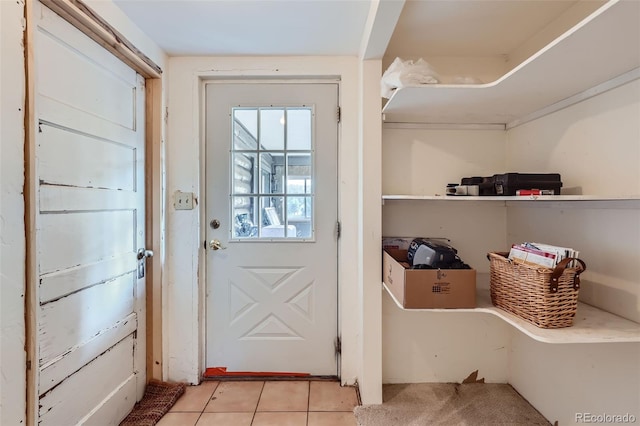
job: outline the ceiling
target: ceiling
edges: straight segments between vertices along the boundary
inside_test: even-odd
[[[361,55],[367,40],[376,38],[369,30],[387,32],[388,36],[381,38],[383,46],[378,50],[394,57],[437,55],[458,56],[502,55],[509,53],[576,4],[579,0],[398,0],[136,0],[113,0],[129,18],[170,56],[200,55],[223,56],[240,56]],[[377,22],[386,9],[371,7],[378,4],[395,5],[395,14],[381,27],[367,24],[369,14],[375,12],[370,21]],[[581,0],[585,4],[593,0]]]
[[[170,56],[201,55],[221,56],[300,55],[358,55],[361,40],[370,6],[370,0],[125,0],[113,0],[131,20]]]

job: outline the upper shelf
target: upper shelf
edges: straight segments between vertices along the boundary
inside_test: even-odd
[[[548,195],[539,196],[535,195],[527,196],[460,196],[438,195],[408,195],[386,194],[382,196],[383,202],[389,200],[412,200],[435,201],[448,201],[457,202],[480,201],[528,202],[535,201],[539,202],[546,201],[554,202],[573,201],[586,201],[597,202],[601,201],[612,202],[610,201],[625,202],[635,204],[640,200],[640,195],[609,196],[599,195]]]
[[[435,84],[400,88],[395,91],[382,110],[387,122],[410,122],[456,124],[501,124],[508,125],[582,93],[599,85],[619,79],[618,85],[640,77],[640,1],[612,0],[502,77],[492,83],[463,85]]]

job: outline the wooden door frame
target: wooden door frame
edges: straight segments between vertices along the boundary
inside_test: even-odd
[[[164,167],[162,69],[138,49],[106,21],[79,0],[40,0],[41,4],[50,8],[61,17],[129,66],[145,78],[145,210],[146,247],[156,254],[147,261],[146,298],[146,378],[163,380],[162,308],[162,280],[164,249],[161,226],[164,219],[162,175]],[[36,118],[35,56],[33,41],[35,37],[34,2],[39,0],[30,0],[25,3],[26,27],[24,37],[26,49],[25,54],[26,95],[24,120],[25,132],[25,182],[26,274],[25,299],[27,370],[27,388],[26,392],[27,410],[27,425],[36,424],[38,419],[37,370],[37,323],[36,316],[38,301],[36,227],[37,204],[35,157],[37,127],[34,122]]]

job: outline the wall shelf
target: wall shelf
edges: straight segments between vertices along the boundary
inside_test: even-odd
[[[576,102],[590,95],[598,85],[604,85],[600,92],[640,77],[640,2],[612,0],[502,77],[492,83],[464,85],[435,84],[400,88],[395,91],[382,110],[386,122],[412,122],[454,124],[503,124],[508,128],[532,115],[540,115],[546,109],[584,93]],[[567,105],[558,105],[557,109]]]
[[[488,289],[478,289],[476,301],[477,307],[473,309],[405,309],[383,282],[383,287],[390,296],[398,308],[407,312],[432,312],[455,313],[467,312],[492,314],[500,318],[535,340],[546,343],[557,344],[596,343],[619,343],[640,342],[640,324],[634,322],[583,303],[579,302],[573,326],[559,329],[547,329],[539,328],[507,312],[492,305]]]
[[[413,200],[436,201],[503,201],[511,201],[515,202],[522,201],[610,201],[640,201],[640,196],[603,196],[581,195],[565,195],[525,196],[468,196],[412,195],[390,195],[382,195],[382,200]]]
[[[506,206],[529,206],[533,205],[538,206],[568,206],[590,208],[605,208],[612,209],[619,208],[624,209],[628,208],[632,209],[636,209],[640,208],[640,196],[636,195],[621,196],[585,195],[530,196],[463,196],[431,195],[407,195],[390,194],[382,196],[382,205],[389,201],[419,201],[445,203],[456,203],[485,202],[502,203]]]

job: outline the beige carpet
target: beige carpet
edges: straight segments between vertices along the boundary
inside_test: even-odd
[[[359,426],[384,426],[467,425],[471,426],[520,425],[551,425],[546,419],[508,384],[462,383],[420,383],[418,384],[391,384],[383,386],[383,404],[379,405],[357,406],[354,411]]]

